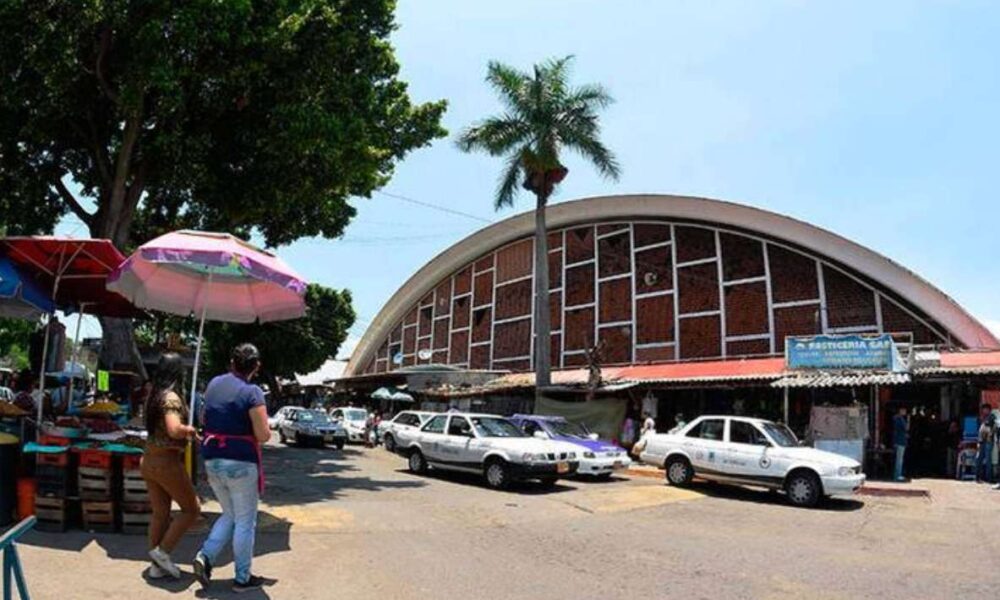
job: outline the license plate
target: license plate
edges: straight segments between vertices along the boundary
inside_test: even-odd
[[[569,470],[569,464],[565,462],[561,462],[557,464],[557,472],[560,473],[567,473]]]

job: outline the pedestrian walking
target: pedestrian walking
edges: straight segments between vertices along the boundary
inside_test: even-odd
[[[210,583],[213,568],[223,548],[231,542],[235,568],[234,592],[243,592],[261,588],[265,579],[252,574],[251,567],[254,547],[259,497],[264,485],[261,445],[270,437],[263,389],[251,382],[261,367],[259,350],[251,344],[241,344],[232,351],[229,373],[214,377],[206,387],[204,406],[204,436],[202,447],[208,481],[223,510],[194,561],[194,572],[204,588]]]
[[[894,479],[897,481],[904,481],[904,460],[909,432],[909,421],[906,407],[901,406],[898,411],[897,415],[893,417],[893,440],[895,452],[895,462]]]
[[[980,408],[980,425],[978,431],[978,448],[976,464],[976,481],[989,483],[993,482],[993,443],[997,433],[996,418],[992,411],[992,407],[988,404],[982,404]]]
[[[640,439],[644,437],[649,434],[656,432],[656,423],[654,418],[647,412],[643,412],[643,423],[640,434]]]
[[[184,389],[184,368],[181,357],[175,353],[164,353],[158,363],[153,389],[145,405],[145,421],[147,432],[146,449],[141,461],[140,469],[147,486],[152,512],[148,533],[149,555],[153,563],[146,574],[153,579],[169,576],[179,578],[180,572],[170,555],[186,531],[195,523],[200,513],[199,503],[190,479],[185,471],[183,457],[188,441],[196,436],[195,428],[186,425],[188,416],[187,407],[178,392]],[[171,502],[176,502],[182,511],[171,520]]]

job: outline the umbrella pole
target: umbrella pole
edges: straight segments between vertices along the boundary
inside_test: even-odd
[[[44,336],[41,360],[40,377],[38,385],[39,399],[37,409],[37,426],[36,435],[41,436],[41,425],[43,418],[44,396],[44,388],[46,364],[50,334],[51,334],[51,323],[54,313],[49,313],[44,332]]]
[[[189,421],[189,426],[194,426],[194,421],[196,406],[196,391],[199,372],[200,358],[203,342],[203,333],[207,312],[208,304],[207,299],[203,304],[200,320],[198,334],[198,339],[193,369],[190,400]],[[189,441],[186,449],[185,456],[186,469],[189,476],[193,476],[194,457],[193,442]],[[211,284],[212,274],[209,272],[206,288],[206,297]]]
[[[81,304],[79,308],[78,319],[75,331],[74,341],[70,369],[70,382],[67,400],[67,413],[69,412],[69,408],[73,401],[73,397],[75,378],[75,367],[77,363],[79,355],[79,342],[82,318],[84,317],[85,309],[86,304]]]

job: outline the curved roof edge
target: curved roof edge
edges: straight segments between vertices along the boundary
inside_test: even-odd
[[[914,304],[943,326],[962,344],[970,348],[999,348],[1000,341],[981,323],[964,310],[956,301],[916,274],[888,258],[835,233],[787,216],[742,204],[705,198],[659,194],[638,194],[593,197],[550,205],[547,210],[547,225],[550,230],[585,222],[629,218],[683,219],[731,226],[786,241],[849,266]],[[532,234],[534,230],[534,211],[527,211],[488,226],[452,245],[427,263],[406,281],[382,308],[358,344],[345,370],[345,376],[354,374],[365,365],[378,342],[389,334],[393,325],[416,303],[442,280],[486,252]]]

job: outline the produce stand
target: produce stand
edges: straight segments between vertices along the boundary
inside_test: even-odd
[[[118,424],[115,419],[119,409],[114,403],[97,403],[79,417],[60,417],[53,423],[43,423],[39,430],[37,441],[25,443],[20,449],[18,464],[18,518],[37,517],[36,528],[41,531],[59,532],[78,527],[91,532],[108,532],[145,533],[151,512],[146,486],[139,469],[145,443],[145,432],[133,423]],[[9,412],[4,403],[0,403],[0,411]],[[21,416],[16,418],[26,421],[31,417]],[[7,429],[17,429],[8,422]]]

